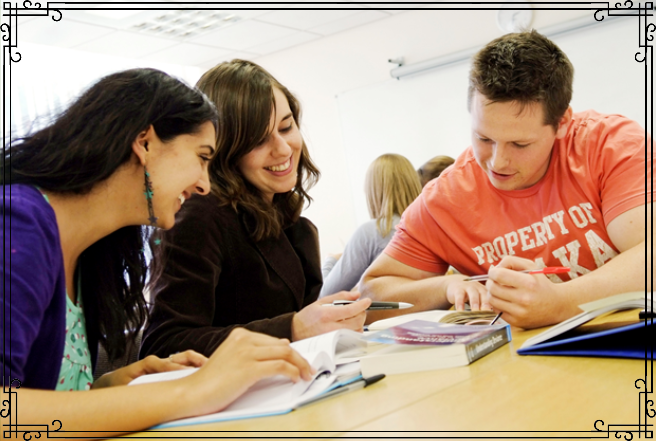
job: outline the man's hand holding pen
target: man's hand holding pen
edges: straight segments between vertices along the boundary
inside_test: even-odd
[[[534,328],[554,323],[554,317],[561,321],[579,312],[578,307],[572,304],[571,297],[566,295],[563,289],[564,284],[554,283],[544,274],[529,274],[523,271],[537,269],[534,261],[513,256],[506,256],[497,265],[490,268],[485,286],[487,302],[495,312],[503,312],[504,320],[514,326],[525,328]]]

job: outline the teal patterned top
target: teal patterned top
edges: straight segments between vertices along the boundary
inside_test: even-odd
[[[72,302],[68,295],[66,295],[66,302],[67,306],[66,317],[66,330],[64,352],[59,376],[55,390],[64,390],[68,391],[81,390],[90,390],[93,381],[91,360],[87,342],[85,321],[79,288],[78,288],[78,304],[76,305]]]
[[[71,300],[66,292],[66,330],[62,363],[57,383],[55,390],[67,391],[84,390],[89,390],[93,382],[91,358],[90,357],[86,335],[86,327],[80,292],[82,288],[78,282],[78,301],[76,306]],[[46,201],[50,204],[48,196],[41,191],[40,187],[36,186]]]

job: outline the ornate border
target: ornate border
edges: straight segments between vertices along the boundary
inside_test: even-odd
[[[44,8],[41,3],[24,0],[21,7],[18,2],[3,2],[0,30],[2,41],[2,89],[3,107],[2,134],[7,134],[11,118],[10,111],[11,94],[6,92],[11,87],[11,65],[21,61],[22,55],[18,50],[18,17],[49,17],[58,23],[63,17],[62,11],[70,9],[84,9],[73,3],[68,7],[65,2],[47,2]],[[597,21],[603,21],[605,17],[620,16],[638,17],[638,50],[635,54],[635,61],[645,65],[645,87],[648,92],[645,98],[645,131],[653,134],[653,44],[656,25],[650,20],[654,15],[654,2],[637,3],[627,0],[623,3],[617,2],[612,7],[610,2],[576,2],[583,9],[589,9]],[[587,432],[548,432],[561,434],[558,438],[580,438],[609,439],[612,433],[618,439],[632,440],[635,434],[640,438],[653,438],[653,425],[651,421],[656,415],[653,398],[653,347],[645,349],[645,375],[634,382],[638,390],[639,412],[637,424],[607,424],[601,420],[594,421],[594,430]],[[0,413],[3,429],[2,438],[17,438],[20,433],[25,441],[44,435],[48,438],[76,438],[76,432],[62,430],[62,421],[56,420],[49,424],[18,424],[18,390],[21,386],[21,380],[11,377],[11,373],[3,372],[3,391],[10,399],[3,400]],[[458,10],[498,9],[502,2],[457,3],[440,2],[436,7],[423,9]],[[405,439],[435,439],[454,438],[445,432],[434,431],[406,432],[379,432],[386,438],[398,438],[390,435],[397,434]],[[148,3],[149,8],[138,2],[117,4],[108,2],[88,2],[94,5],[107,5],[108,9],[152,10],[154,5],[161,5],[163,9],[175,9],[175,3]],[[462,431],[456,439],[506,439],[502,434],[519,434],[526,432],[498,431],[494,432]],[[557,2],[532,2],[536,10],[561,10]],[[184,435],[194,430],[157,433],[163,437],[154,439],[188,438]],[[220,432],[196,432],[194,439],[221,439]],[[388,9],[413,9],[413,3],[384,3]],[[339,9],[340,2],[308,2],[303,4],[325,5],[326,9]],[[220,2],[205,2],[197,9],[223,9]],[[2,311],[6,318],[6,301],[11,302],[11,293],[2,292]],[[7,331],[3,326],[2,358],[12,349],[6,347]],[[297,438],[294,431],[286,431],[272,439]],[[365,432],[351,431],[363,435],[343,438],[357,439],[372,435],[377,432]],[[548,439],[548,436],[540,436],[542,432],[530,432],[531,436],[521,438]],[[245,435],[236,439],[262,438],[250,432],[241,432]],[[317,432],[317,438],[325,438],[330,432]],[[653,188],[653,181],[644,183],[650,192]],[[644,327],[648,337],[656,337],[650,334],[651,328]],[[8,137],[3,140],[3,151],[7,147]],[[648,147],[653,154],[653,138]],[[298,2],[284,2],[289,5],[298,5]],[[10,257],[3,254],[3,263]],[[3,193],[3,217],[5,204]],[[501,436],[490,436],[493,432]],[[243,9],[249,9],[245,3]]]

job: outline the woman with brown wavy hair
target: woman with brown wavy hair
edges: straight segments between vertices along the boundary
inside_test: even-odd
[[[320,306],[335,300],[357,300],[359,293],[342,292],[317,300],[322,284],[317,229],[311,222],[300,215],[305,203],[311,200],[306,190],[318,180],[319,172],[313,163],[299,130],[300,105],[292,93],[260,66],[248,61],[235,60],[218,65],[204,74],[197,85],[216,104],[219,115],[216,156],[210,166],[211,194],[205,198],[191,197],[178,214],[175,227],[161,236],[151,287],[155,299],[151,318],[144,335],[141,354],[169,354],[190,348],[204,354],[211,354],[233,328],[240,326],[277,337],[298,340],[340,328],[361,330],[370,300],[361,300],[347,306],[324,308]]]

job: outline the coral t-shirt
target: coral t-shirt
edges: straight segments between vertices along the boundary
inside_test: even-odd
[[[421,270],[442,274],[451,265],[463,274],[484,274],[505,255],[513,255],[534,260],[538,266],[568,266],[572,270],[567,274],[549,276],[554,281],[566,281],[596,269],[619,253],[607,234],[607,225],[620,214],[654,200],[647,183],[651,181],[651,153],[646,148],[646,131],[636,122],[619,115],[605,115],[592,111],[574,114],[566,136],[555,142],[549,167],[544,177],[530,188],[510,191],[496,189],[476,161],[471,146],[438,178],[427,185],[420,196],[407,208],[392,240],[385,250],[386,254],[407,265]]]

